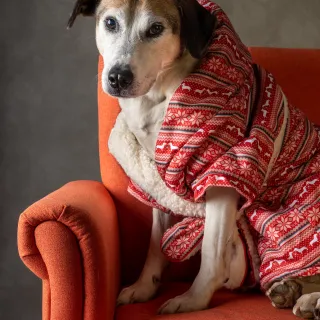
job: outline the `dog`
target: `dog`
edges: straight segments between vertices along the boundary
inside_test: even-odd
[[[168,262],[158,246],[167,229],[173,225],[172,216],[165,213],[166,209],[178,214],[205,218],[201,251],[201,267],[189,291],[168,301],[159,310],[160,314],[197,311],[207,308],[214,292],[223,286],[231,289],[240,287],[246,274],[247,262],[243,253],[243,243],[238,232],[240,216],[249,206],[252,210],[246,212],[248,220],[258,229],[257,225],[268,220],[272,212],[272,200],[284,203],[288,209],[297,206],[299,194],[295,194],[295,200],[285,202],[276,189],[264,189],[263,200],[271,204],[269,210],[254,205],[254,201],[248,201],[240,211],[242,198],[254,198],[256,190],[241,180],[232,180],[227,176],[214,174],[204,179],[197,170],[195,163],[185,171],[178,170],[184,163],[183,157],[205,139],[212,139],[220,133],[215,128],[212,121],[224,121],[229,118],[234,122],[223,122],[221,128],[228,132],[228,139],[241,145],[241,150],[252,150],[251,157],[260,157],[260,167],[265,169],[261,186],[268,186],[269,181],[279,179],[273,175],[284,156],[281,147],[286,144],[287,157],[298,147],[285,139],[286,131],[292,120],[303,116],[291,106],[281,94],[272,75],[256,67],[252,70],[252,64],[245,49],[226,21],[225,33],[213,35],[220,25],[217,15],[224,16],[216,5],[204,0],[111,0],[77,0],[67,26],[71,28],[78,15],[95,16],[97,47],[104,60],[101,85],[105,92],[119,99],[121,111],[109,140],[109,148],[131,179],[137,183],[132,182],[131,192],[145,201],[142,188],[154,196],[153,223],[149,251],[142,273],[135,284],[122,290],[118,298],[119,305],[150,300],[156,293],[160,285],[161,275]],[[268,260],[259,252],[262,259],[260,271],[263,287],[275,308],[293,308],[293,313],[299,317],[320,319],[320,282],[314,265],[307,270],[297,270],[283,277],[271,277],[270,270],[299,259],[298,255],[317,249],[318,237],[314,232],[308,247],[296,247],[287,252],[289,258]],[[241,80],[241,87],[237,87],[239,72],[230,67],[227,72],[223,66],[219,72],[228,73],[230,84],[219,84],[218,91],[211,88],[200,88],[196,78],[189,76],[202,65],[207,50],[215,41],[223,43],[222,48],[229,48],[241,71],[249,70]],[[216,119],[207,118],[208,128],[196,128],[203,121],[203,113],[185,114],[180,110],[170,118],[168,113],[174,110],[174,98],[190,94],[197,94],[205,99],[212,99],[221,92],[217,100],[229,105],[227,110],[237,109],[237,115],[228,118],[226,114]],[[170,140],[163,127],[167,121],[169,129],[173,120],[181,131],[186,120],[194,130],[185,151],[179,152],[181,146]],[[264,100],[260,106],[251,104],[253,114],[258,108],[263,116],[247,119],[246,125],[256,129],[249,132],[237,121],[248,113],[240,107],[247,101],[252,101],[254,92],[258,92],[263,81],[265,85]],[[276,115],[282,121],[272,139],[272,146],[256,135],[262,125],[268,126],[268,120],[275,117],[271,106],[272,96],[283,112]],[[299,214],[293,214],[280,225],[268,225],[266,233],[270,239],[259,243],[259,251],[265,248],[270,251],[270,245],[278,245],[279,231],[289,228],[285,222],[299,220]],[[317,186],[318,179],[302,181],[297,187],[303,189],[308,196]],[[298,169],[293,165],[277,175],[291,180]],[[174,175],[159,160],[172,159],[178,174]],[[225,174],[231,164],[227,160],[218,163],[226,169],[219,172]],[[317,132],[307,125],[313,141],[317,141]],[[244,178],[251,169],[250,164],[241,168]],[[314,220],[310,215],[310,223],[304,227],[311,233]],[[199,173],[202,181],[194,180],[189,188],[187,184]],[[200,154],[210,158],[215,157],[206,149]],[[209,67],[211,71],[219,67],[219,59]],[[259,84],[252,90],[252,78]],[[202,82],[211,77],[201,74]],[[203,198],[204,202],[190,201]],[[307,195],[300,193],[302,200]]]

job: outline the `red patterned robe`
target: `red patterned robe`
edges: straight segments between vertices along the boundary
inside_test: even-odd
[[[206,0],[199,0],[201,4],[217,16],[218,25],[207,53],[198,69],[188,76],[175,92],[170,102],[157,142],[155,158],[159,174],[168,187],[181,197],[191,202],[203,202],[206,189],[212,186],[234,187],[242,197],[238,208],[247,218],[251,225],[253,234],[258,235],[257,246],[261,261],[260,278],[262,288],[266,289],[273,281],[290,277],[315,275],[320,271],[320,200],[320,146],[318,128],[305,118],[303,113],[287,102],[286,98],[273,76],[262,68],[254,64],[248,51],[234,30],[228,18],[219,6]],[[162,242],[164,252],[173,260],[182,260],[201,248],[204,218],[188,218],[180,224],[167,231]],[[132,181],[128,191],[147,204],[168,211]]]

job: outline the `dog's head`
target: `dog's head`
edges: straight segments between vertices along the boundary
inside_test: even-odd
[[[211,38],[216,22],[216,18],[212,15],[195,0],[77,0],[68,24],[70,28],[79,14],[96,17],[96,39],[98,49],[104,60],[104,68],[102,76],[102,84],[103,90],[111,95],[124,98],[130,98],[145,95],[151,88],[162,71],[171,66],[174,61],[178,58],[183,50],[188,50],[193,57],[201,58]]]

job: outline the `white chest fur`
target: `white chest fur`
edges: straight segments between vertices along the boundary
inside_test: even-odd
[[[193,70],[198,62],[199,61],[193,58],[187,51],[173,66],[164,71],[158,77],[156,82],[147,95],[135,98],[127,99],[119,99],[120,105],[124,115],[125,119],[130,130],[135,136],[139,143],[147,152],[152,160],[154,159],[155,147],[159,131],[160,131],[169,102],[173,94],[177,88],[183,81],[188,74]]]
[[[130,130],[135,136],[140,144],[149,154],[150,158],[154,159],[154,152],[157,139],[166,111],[169,101],[164,98],[155,99],[152,95],[147,95],[142,97],[131,99],[121,99],[120,104],[125,117],[125,119]]]

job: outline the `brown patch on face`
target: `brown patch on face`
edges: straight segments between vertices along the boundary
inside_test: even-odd
[[[96,12],[97,18],[97,22],[102,14],[105,10],[112,8],[120,8],[125,6],[129,7],[130,16],[129,18],[128,25],[130,25],[134,19],[136,10],[148,10],[152,12],[157,16],[161,16],[165,18],[168,22],[169,26],[171,27],[174,34],[178,34],[180,27],[180,19],[178,10],[173,0],[101,0]]]
[[[125,4],[129,2],[126,0],[101,0],[99,7],[104,10],[106,9],[113,8],[119,8],[125,5]]]
[[[99,21],[102,14],[107,10],[111,8],[115,8],[116,9],[124,7],[127,7],[130,14],[127,21],[127,25],[131,25],[134,20],[136,10],[141,4],[141,0],[101,0],[96,12],[97,19],[97,23]]]
[[[178,34],[179,33],[180,25],[180,19],[178,10],[173,0],[141,0],[138,2],[141,2],[141,6],[143,9],[152,11],[156,16],[160,16],[165,18],[172,29],[172,30],[174,34]]]

